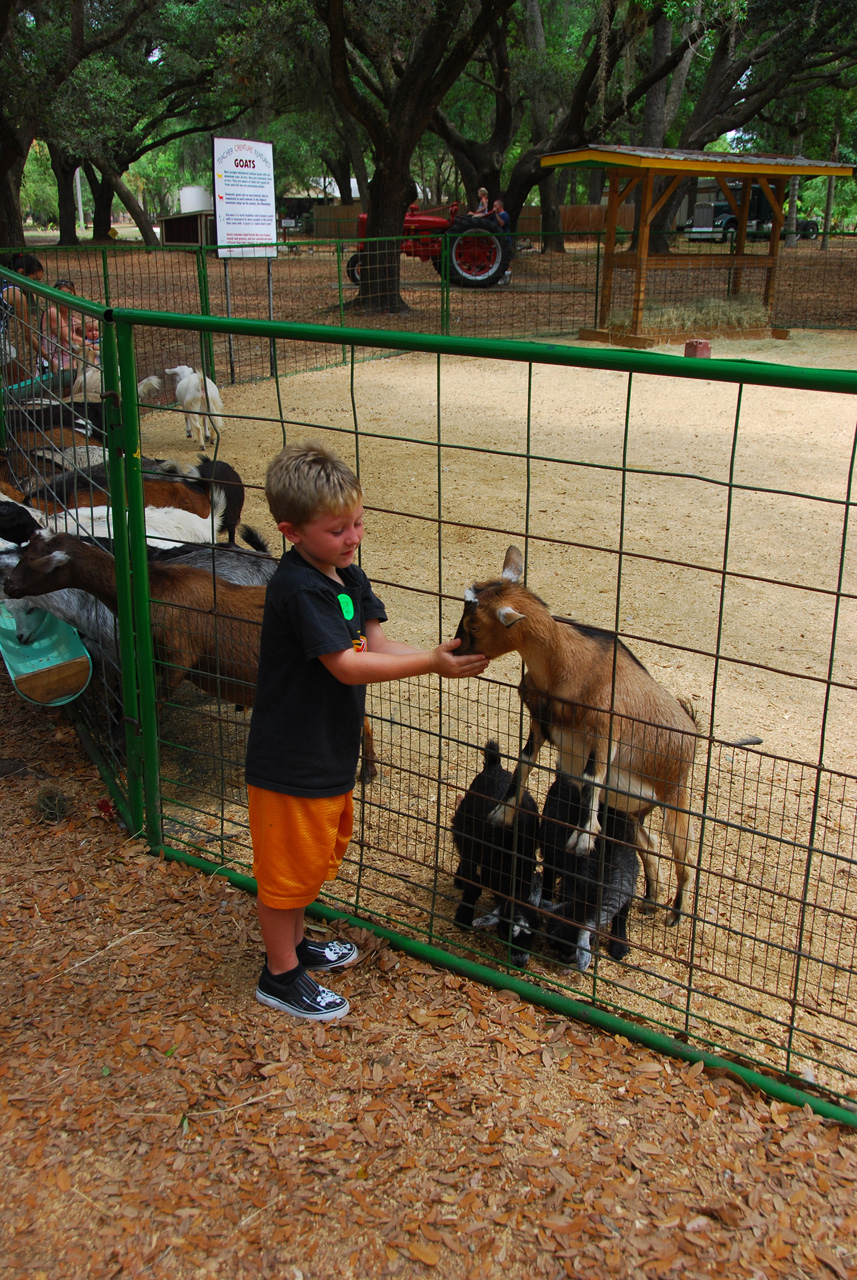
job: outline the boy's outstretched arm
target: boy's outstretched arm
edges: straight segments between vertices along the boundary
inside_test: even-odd
[[[343,683],[349,685],[378,683],[422,674],[435,673],[447,678],[465,678],[480,674],[488,665],[488,660],[483,654],[456,656],[455,651],[460,642],[455,640],[446,641],[431,650],[425,650],[388,640],[376,619],[366,626],[368,650],[361,652],[350,649],[320,656],[320,660],[331,674]]]

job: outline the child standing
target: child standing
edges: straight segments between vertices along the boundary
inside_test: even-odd
[[[359,755],[367,684],[432,673],[451,678],[475,676],[489,665],[484,655],[455,656],[456,639],[425,651],[387,639],[381,627],[387,616],[365,573],[352,563],[363,537],[362,489],[356,475],[334,453],[312,442],[287,446],[270,464],[266,478],[266,500],[279,529],[293,547],[283,557],[267,591],[255,701],[248,741],[246,773],[254,874],[258,885],[257,912],[267,957],[254,994],[260,1003],[302,1018],[325,1022],[346,1015],[349,1001],[318,984],[307,970],[324,971],[353,964],[359,956],[352,942],[315,943],[304,937],[304,908],[316,899],[324,882],[335,878],[352,832],[352,794]]]

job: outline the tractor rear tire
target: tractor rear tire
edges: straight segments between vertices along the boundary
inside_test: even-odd
[[[499,283],[505,272],[505,254],[500,238],[488,231],[471,230],[457,236],[450,241],[450,282],[462,287],[487,288]]]
[[[361,275],[361,254],[355,253],[347,260],[345,269],[349,280],[354,285],[359,286]]]

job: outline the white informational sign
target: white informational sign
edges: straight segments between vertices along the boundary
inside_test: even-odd
[[[219,257],[237,257],[276,256],[276,217],[272,145],[268,143],[226,138],[213,138],[213,183],[217,241]]]

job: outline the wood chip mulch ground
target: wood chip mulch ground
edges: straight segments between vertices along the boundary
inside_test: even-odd
[[[332,1027],[301,1025],[256,1005],[252,994],[261,954],[251,900],[222,882],[156,859],[116,824],[103,785],[63,713],[24,704],[0,671],[0,1037],[0,1160],[0,1276],[41,1280],[123,1277],[315,1280],[382,1276],[505,1277],[857,1277],[857,1133],[750,1091],[736,1080],[670,1061],[404,956],[368,934],[356,934],[363,962],[330,982],[352,1000],[352,1015]]]

